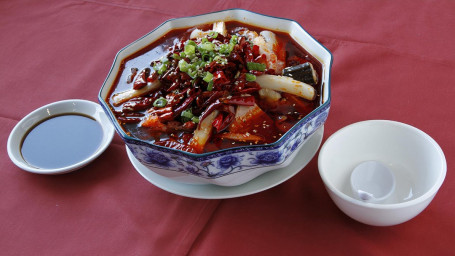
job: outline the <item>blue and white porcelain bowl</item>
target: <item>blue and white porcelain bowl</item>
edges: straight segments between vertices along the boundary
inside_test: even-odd
[[[112,122],[129,149],[138,160],[152,171],[180,182],[199,184],[213,184],[225,186],[235,186],[245,183],[266,172],[285,167],[290,163],[300,149],[304,146],[309,136],[322,127],[327,118],[330,107],[330,72],[332,61],[332,56],[330,52],[310,35],[295,21],[287,19],[268,16],[240,9],[231,9],[222,11],[195,16],[168,20],[149,33],[119,51],[108,75],[99,93],[98,99]],[[320,106],[302,119],[276,142],[268,145],[256,145],[233,148],[200,154],[189,153],[152,144],[147,141],[128,136],[119,124],[105,99],[113,86],[123,60],[158,39],[172,29],[189,27],[221,20],[228,21],[237,21],[250,24],[264,28],[286,32],[298,43],[312,55],[322,63],[321,79],[322,83]]]

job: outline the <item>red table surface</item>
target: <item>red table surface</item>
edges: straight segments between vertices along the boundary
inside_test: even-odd
[[[0,152],[0,255],[313,255],[450,255],[455,253],[455,178],[452,172],[452,164],[455,160],[455,17],[455,1],[239,1],[144,1],[110,0],[38,1],[0,1],[0,75],[1,79],[0,140],[3,148]],[[268,15],[294,19],[332,52],[334,59],[332,74],[332,106],[325,127],[324,141],[337,130],[354,122],[372,119],[396,120],[415,126],[432,136],[444,151],[448,164],[446,179],[434,200],[421,214],[406,223],[390,227],[374,227],[358,223],[345,215],[334,205],[325,190],[317,168],[317,156],[293,178],[267,191],[239,198],[216,200],[193,199],[172,194],[152,185],[139,175],[129,161],[122,140],[116,134],[112,143],[101,157],[79,171],[57,176],[47,176],[28,173],[17,168],[7,156],[6,143],[10,132],[22,117],[42,105],[61,100],[75,98],[97,101],[97,95],[118,50],[145,34],[168,19],[221,10],[230,8],[241,8]]]

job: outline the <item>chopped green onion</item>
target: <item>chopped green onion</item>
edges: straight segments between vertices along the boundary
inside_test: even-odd
[[[160,61],[164,64],[168,64],[170,62],[168,58],[165,56],[163,57],[162,57]]]
[[[188,56],[196,54],[195,53],[196,46],[195,48],[195,46],[191,44],[186,44],[188,45],[185,45],[184,49],[184,53]]]
[[[179,54],[181,58],[185,58],[186,56],[187,55],[183,52],[179,52],[181,53]]]
[[[154,108],[155,107],[161,108],[167,105],[167,100],[165,98],[161,97],[157,99],[156,99],[153,104]]]
[[[210,31],[209,34],[210,37],[213,38],[217,38],[218,34],[218,32],[214,31]]]
[[[193,79],[197,77],[198,71],[196,70],[191,69],[189,70],[188,70],[187,74]]]
[[[219,52],[223,54],[229,55],[233,49],[234,48],[234,44],[224,44],[220,45],[220,47]]]
[[[173,56],[174,59],[180,60],[180,55],[176,53],[174,53]]]
[[[191,119],[191,121],[192,121],[197,124],[198,122],[199,124],[199,117],[195,116],[194,115]]]
[[[158,73],[158,74],[162,75],[167,69],[167,65],[163,64],[162,64],[157,71]]]
[[[248,62],[247,63],[247,69],[250,70],[261,71],[265,71],[266,67],[266,65],[262,63]]]
[[[202,61],[206,62],[210,62],[212,61],[212,57],[208,54],[203,54],[201,57]]]
[[[181,114],[181,116],[189,119],[192,119],[194,116],[192,113],[191,109],[188,109],[184,110]]]
[[[190,40],[187,41],[185,46],[188,45],[192,45],[196,47],[197,45],[194,41]]]
[[[201,51],[201,50],[210,52],[214,50],[214,44],[209,42],[204,42],[206,43],[201,43],[198,47],[199,51]]]
[[[162,75],[167,69],[167,65],[163,63],[157,62],[159,63],[156,63],[153,67],[153,69],[157,71],[158,73],[158,74]]]
[[[202,38],[201,42],[204,43],[209,42],[209,40],[205,37],[203,38]]]
[[[233,35],[230,40],[230,44],[235,44],[233,45],[237,44],[238,40],[238,36],[237,35]]]
[[[256,80],[256,76],[254,74],[246,73],[245,75],[246,81],[247,81],[251,82]]]
[[[205,76],[204,76],[203,80],[208,83],[213,80],[213,74],[209,73],[211,72],[206,72]]]
[[[213,60],[217,62],[218,63],[223,64],[227,64],[227,59],[219,55],[217,55]]]
[[[194,61],[196,62],[192,62],[190,65],[190,69],[195,70],[199,69],[198,68],[198,63],[199,65],[198,61]]]
[[[190,67],[190,65],[183,59],[181,59],[178,64],[178,65],[180,69],[180,71],[184,72],[188,72],[188,71]]]
[[[209,82],[207,86],[207,90],[210,91],[214,90],[213,89],[213,80]]]

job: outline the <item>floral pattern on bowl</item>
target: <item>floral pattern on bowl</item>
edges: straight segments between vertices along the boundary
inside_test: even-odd
[[[306,32],[296,21],[268,16],[240,9],[230,9],[222,11],[195,16],[168,20],[151,32],[119,51],[110,72],[101,89],[98,98],[103,108],[111,120],[119,134],[135,157],[152,171],[175,180],[188,183],[208,183],[226,186],[233,186],[243,184],[268,171],[284,167],[290,163],[298,151],[312,134],[323,125],[327,118],[330,107],[330,72],[332,61],[331,53]],[[294,126],[275,143],[264,145],[245,146],[201,154],[194,154],[155,145],[150,143],[127,135],[119,125],[105,99],[114,83],[116,75],[119,71],[122,60],[174,28],[188,27],[220,20],[234,20],[251,24],[256,26],[289,32],[293,38],[322,63],[323,67],[321,78],[322,82],[321,95],[321,105]]]
[[[283,167],[291,161],[290,157],[294,152],[298,151],[311,134],[321,127],[327,118],[329,110],[329,105],[320,109],[312,115],[308,117],[291,130],[293,133],[288,135],[286,140],[274,147],[267,147],[261,146],[240,148],[232,150],[228,150],[207,156],[196,158],[186,157],[174,154],[171,150],[160,148],[151,148],[148,144],[138,143],[134,140],[126,141],[128,147],[136,158],[144,165],[153,170],[161,169],[161,170],[178,172],[208,180],[209,183],[225,185],[214,180],[227,175],[237,174],[254,169],[277,169]]]

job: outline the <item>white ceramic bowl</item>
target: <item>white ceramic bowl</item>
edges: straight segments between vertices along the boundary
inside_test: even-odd
[[[447,167],[445,157],[440,147],[429,135],[414,127],[399,122],[383,120],[371,120],[353,124],[339,130],[330,137],[321,148],[318,160],[319,173],[332,200],[346,214],[357,221],[367,224],[377,226],[386,226],[400,224],[413,218],[426,208],[435,196],[445,177]],[[355,199],[350,186],[350,174],[355,167],[363,161],[375,160],[385,165],[393,172],[396,179],[396,189],[390,197],[380,204],[368,203]]]
[[[322,127],[327,118],[330,107],[330,72],[332,61],[332,54],[303,29],[297,22],[287,19],[268,16],[240,9],[231,9],[222,11],[194,16],[168,20],[149,33],[119,51],[115,59],[111,69],[100,91],[98,98],[101,104],[120,135],[137,160],[154,172],[179,182],[195,184],[212,184],[226,186],[236,186],[247,182],[266,172],[284,167],[289,164],[311,135],[318,129]],[[190,27],[220,21],[236,21],[274,30],[288,32],[295,41],[321,62],[323,68],[321,76],[322,85],[321,105],[302,119],[276,142],[266,145],[243,146],[201,154],[195,154],[155,145],[147,141],[137,139],[126,134],[116,119],[106,99],[115,83],[117,75],[120,70],[122,61],[158,39],[173,29]]]
[[[14,127],[8,139],[7,146],[8,155],[14,164],[20,168],[26,171],[39,174],[58,174],[67,173],[78,169],[88,164],[99,156],[105,150],[112,140],[114,133],[114,129],[100,105],[90,101],[75,99],[70,99],[56,102],[40,107],[27,115]],[[50,169],[34,167],[25,161],[21,153],[21,145],[24,137],[30,129],[40,122],[53,116],[57,116],[63,114],[82,114],[90,117],[96,120],[101,126],[103,134],[103,137],[97,150],[87,158],[75,164],[59,168]]]

